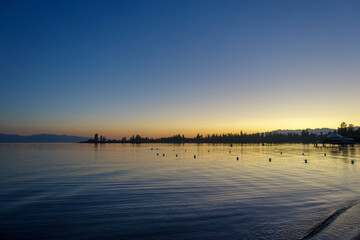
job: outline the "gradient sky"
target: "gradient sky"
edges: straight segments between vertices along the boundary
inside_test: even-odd
[[[336,128],[342,121],[360,126],[360,1],[303,0],[299,1],[189,1],[26,1],[2,0],[0,7],[0,132],[20,134],[50,133],[92,136],[95,131],[114,139],[135,134],[152,137],[173,135],[179,133],[192,136],[197,133],[248,132],[287,129],[326,127]]]

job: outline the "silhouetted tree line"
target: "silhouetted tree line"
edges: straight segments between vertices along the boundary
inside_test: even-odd
[[[87,141],[89,143],[154,143],[310,143],[315,142],[320,140],[325,137],[321,135],[311,134],[307,130],[303,130],[301,134],[294,133],[292,132],[285,134],[271,132],[263,133],[257,133],[249,134],[241,132],[240,133],[214,134],[204,136],[199,134],[198,133],[196,137],[190,138],[180,134],[169,137],[154,138],[150,138],[146,137],[144,138],[139,135],[133,135],[128,141],[125,137],[120,140],[107,140],[103,137],[98,140],[97,141],[96,134],[94,138]]]
[[[104,138],[101,134],[100,138],[99,139],[98,134],[97,132],[96,134],[95,134],[93,139],[89,139],[89,140],[85,142],[94,143],[107,143],[108,141],[105,136]]]
[[[314,142],[321,139],[321,136],[314,134],[310,134],[307,130],[303,130],[301,134],[291,133],[284,134],[271,132],[263,133],[257,133],[249,134],[241,132],[240,133],[214,134],[203,135],[197,134],[197,136],[192,138],[185,138],[184,135],[176,135],[172,137],[163,138],[157,139],[153,142],[170,143],[309,143]]]
[[[348,124],[347,126],[346,122],[342,122],[338,128],[337,133],[345,137],[354,138],[356,142],[360,142],[360,128],[355,129],[354,124]]]
[[[249,134],[241,132],[239,133],[215,134],[201,135],[198,133],[195,137],[189,138],[179,134],[169,137],[154,138],[142,137],[138,134],[132,136],[128,141],[125,136],[120,140],[108,140],[102,136],[98,137],[98,134],[95,134],[94,139],[88,139],[87,143],[163,143],[312,143],[324,141],[330,132],[324,136],[322,133],[318,135],[314,133],[310,133],[306,128],[299,133],[294,132],[284,133],[271,132],[253,133]],[[356,129],[353,124],[347,125],[344,121],[338,129],[333,131],[345,137],[349,137],[354,138],[356,142],[360,142],[360,128]]]

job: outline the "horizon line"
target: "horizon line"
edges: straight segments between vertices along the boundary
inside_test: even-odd
[[[287,129],[278,129],[267,131],[261,131],[249,132],[241,130],[240,131],[232,132],[212,133],[203,133],[199,132],[191,137],[196,137],[197,134],[203,135],[204,136],[216,134],[216,135],[227,134],[235,134],[242,133],[248,135],[259,133],[267,133],[279,131],[292,131],[313,130],[319,130],[326,129],[337,130],[338,128],[323,127],[320,127],[316,128],[307,128]],[[88,138],[91,138],[91,136],[85,136],[75,135],[63,133],[59,134],[53,133],[48,133],[44,132],[25,135],[13,133],[6,133],[2,132],[4,133],[0,133],[0,135],[14,135],[23,137],[27,137],[37,135],[48,135],[67,136]],[[178,133],[165,136],[155,137],[148,137],[144,135],[143,136],[139,133],[135,133],[128,137],[139,135],[145,138],[153,139],[157,139],[171,137],[179,135],[183,136],[184,135],[185,137],[185,134]],[[354,128],[360,128],[360,126],[354,126]],[[99,132],[94,132],[93,135],[97,133]],[[107,138],[110,139],[115,139],[113,138]],[[123,136],[124,137],[119,137],[121,138],[125,137]],[[100,133],[99,136],[101,135]]]

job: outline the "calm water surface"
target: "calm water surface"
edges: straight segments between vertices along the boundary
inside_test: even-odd
[[[360,233],[360,145],[343,149],[315,148],[311,145],[293,144],[267,145],[228,145],[188,144],[182,145],[160,144],[107,144],[103,145],[81,144],[0,144],[0,239],[300,239],[304,238],[319,239],[348,239]]]

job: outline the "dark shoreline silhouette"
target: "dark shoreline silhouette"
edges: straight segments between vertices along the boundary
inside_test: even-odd
[[[286,133],[270,132],[255,133],[249,134],[241,132],[240,133],[214,134],[209,134],[204,136],[199,134],[195,137],[186,137],[180,134],[169,137],[154,138],[142,137],[139,135],[133,135],[129,140],[124,137],[120,140],[112,139],[114,140],[109,140],[102,136],[99,138],[97,132],[93,139],[81,142],[82,143],[133,143],[139,144],[140,143],[265,143],[325,143],[330,141],[326,137],[332,133],[338,133],[345,137],[352,138],[354,142],[360,143],[360,127],[355,130],[352,124],[347,125],[344,121],[337,130],[330,131],[326,134],[320,134],[310,133],[308,129],[301,130],[301,133],[291,132]]]

